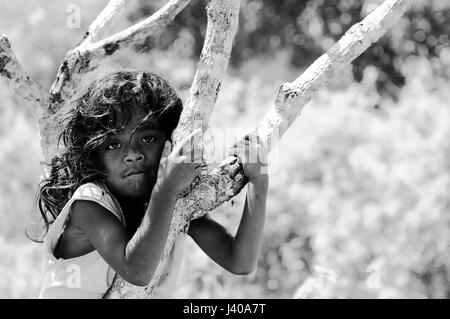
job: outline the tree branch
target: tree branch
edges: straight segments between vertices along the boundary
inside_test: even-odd
[[[184,7],[192,0],[171,0],[163,7],[151,16],[140,22],[126,29],[100,41],[88,45],[86,49],[86,54],[103,56],[104,54],[109,55],[111,54],[121,47],[136,43],[145,39],[149,35],[154,34],[171,23],[178,13],[184,9]]]
[[[1,35],[0,38],[0,77],[4,78],[6,84],[7,84],[17,97],[21,98],[26,104],[28,106],[23,108],[24,112],[35,118],[39,118],[42,111],[46,107],[48,100],[48,93],[29,77],[17,60],[13,52],[12,52],[10,43],[6,36]]]
[[[108,4],[91,24],[88,29],[87,33],[85,37],[90,43],[98,41],[106,37],[107,33],[108,34],[113,23],[117,18],[124,11],[125,5],[125,0],[110,0]]]
[[[267,113],[256,129],[258,135],[265,143],[269,151],[274,145],[273,141],[277,141],[285,132],[300,114],[304,106],[309,102],[316,92],[325,86],[341,69],[349,66],[351,62],[355,59],[381,38],[389,28],[393,26],[410,6],[413,0],[387,0],[372,12],[362,21],[352,26],[338,42],[325,53],[321,56],[298,77],[295,81],[281,85],[276,98],[274,107]]]
[[[224,75],[227,69],[232,47],[233,40],[237,30],[240,4],[240,0],[219,2],[213,0],[209,3],[207,8],[208,22],[204,44],[193,81],[178,125],[173,135],[175,143],[179,142],[183,137],[198,128],[202,128],[203,133],[208,128],[208,124],[215,105]]]
[[[257,132],[266,144],[269,152],[274,145],[269,143],[274,135],[281,136],[299,115],[304,105],[308,103],[316,91],[324,86],[337,72],[340,68],[348,65],[374,42],[378,40],[403,14],[411,4],[411,0],[386,0],[382,5],[361,22],[353,26],[336,45],[318,59],[297,79],[293,82],[282,85],[277,96],[274,107],[266,116],[257,128]],[[162,259],[165,260],[175,240],[177,234],[188,221],[202,216],[239,193],[245,185],[246,181],[241,165],[235,157],[229,157],[209,175],[203,175],[194,182],[187,193],[178,200],[175,210],[174,217]],[[108,298],[150,298],[159,276],[146,288],[132,286],[116,276],[113,284],[106,296]]]
[[[42,156],[44,161],[48,162],[50,158],[49,151],[52,139],[55,139],[55,121],[49,120],[49,112],[50,98],[49,94],[28,76],[16,58],[12,51],[8,39],[4,36],[0,36],[0,77],[4,78],[7,84],[17,97],[21,98],[25,103],[24,112],[32,118],[36,118],[39,124],[40,130]]]
[[[94,70],[97,66],[95,62],[106,55],[110,55],[122,47],[125,47],[138,42],[147,36],[156,32],[167,26],[175,17],[191,0],[172,0],[150,17],[130,27],[107,38],[96,42],[87,41],[83,40],[77,47],[67,53],[60,67],[55,80],[50,90],[52,101],[61,103],[72,95],[74,87],[82,74],[88,71]],[[96,30],[102,30],[100,21],[100,17],[98,17],[93,27]],[[118,12],[111,9],[110,14],[104,16],[109,20]],[[101,14],[109,10],[105,9]]]

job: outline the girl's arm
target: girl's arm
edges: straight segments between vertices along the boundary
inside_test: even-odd
[[[240,275],[245,275],[251,273],[256,267],[264,226],[266,210],[267,180],[267,174],[264,179],[258,182],[249,182],[247,195],[240,223],[236,234],[234,237],[221,225],[212,219],[207,215],[197,220],[192,221],[189,228],[189,234],[204,252],[212,259],[224,268],[232,273]]]
[[[75,201],[72,206],[71,219],[72,226],[77,228],[86,235],[93,248],[97,250],[104,260],[125,280],[134,285],[141,286],[147,285],[153,276],[161,256],[167,236],[176,200],[176,194],[166,193],[155,190],[152,195],[148,208],[139,227],[136,232],[131,238],[125,228],[117,218],[103,206],[91,201]]]
[[[248,180],[248,190],[241,220],[236,234],[234,237],[222,226],[210,218],[206,215],[200,219],[192,221],[189,228],[189,233],[194,240],[205,253],[225,269],[235,274],[247,274],[253,271],[256,267],[262,236],[265,219],[266,209],[266,199],[268,187],[268,175],[261,173],[262,168],[267,162],[267,157],[264,147],[256,142],[256,136],[252,142],[251,137],[242,145],[236,145],[231,153],[238,155],[241,159],[245,174]],[[248,159],[252,159],[251,152],[258,155],[253,157],[253,163]]]

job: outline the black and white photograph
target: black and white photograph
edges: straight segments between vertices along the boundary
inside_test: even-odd
[[[1,0],[0,11],[0,299],[177,299],[185,302],[172,310],[186,318],[214,317],[261,318],[270,311],[270,300],[351,299],[450,299],[450,0]],[[195,303],[195,299],[230,300],[226,303]]]

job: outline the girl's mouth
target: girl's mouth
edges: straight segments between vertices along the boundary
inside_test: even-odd
[[[130,170],[132,171],[128,171],[124,176],[124,177],[128,177],[136,175],[146,175],[150,174],[150,172],[141,170]]]

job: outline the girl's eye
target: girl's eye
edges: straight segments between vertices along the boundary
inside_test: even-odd
[[[153,136],[145,136],[142,138],[142,142],[145,143],[150,143],[154,141],[155,139],[155,137]]]
[[[121,143],[117,142],[111,142],[107,144],[106,148],[109,150],[115,150],[121,147]]]

